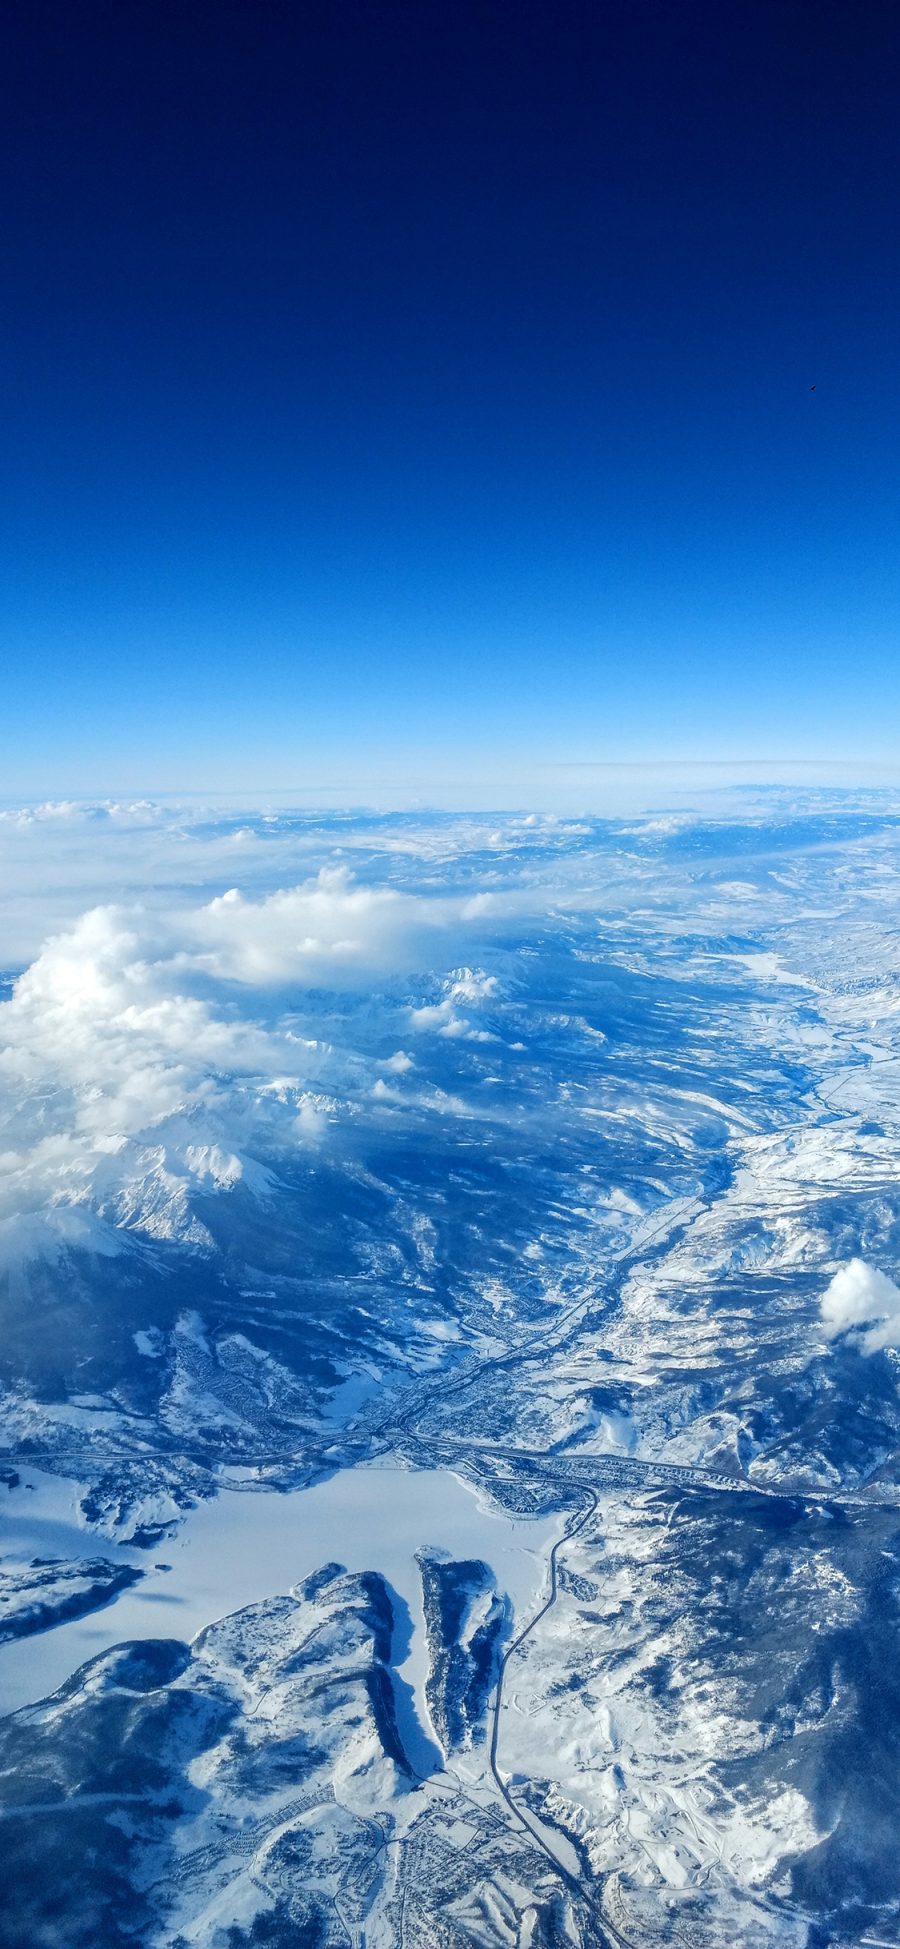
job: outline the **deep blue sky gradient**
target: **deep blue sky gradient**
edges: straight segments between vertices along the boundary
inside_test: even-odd
[[[506,759],[893,755],[900,702],[898,571],[900,16],[895,5],[631,0],[629,4],[401,4],[41,5],[7,10],[2,111],[2,591],[6,790],[279,786],[461,763],[485,784]]]

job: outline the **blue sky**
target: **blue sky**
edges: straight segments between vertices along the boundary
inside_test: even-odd
[[[586,761],[811,759],[857,766],[893,758],[899,699],[897,237],[891,209],[900,145],[895,111],[900,30],[893,8],[834,4],[499,6],[198,9],[37,7],[15,23],[5,85],[4,540],[5,792],[271,789],[419,790],[453,773],[485,802],[499,774]]]

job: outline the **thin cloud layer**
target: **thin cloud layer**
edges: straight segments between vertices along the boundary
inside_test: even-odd
[[[196,910],[223,897],[223,888],[240,888],[236,903],[270,904],[262,919],[273,951],[283,924],[289,952],[305,939],[313,943],[363,938],[374,950],[381,921],[391,964],[400,938],[427,940],[430,933],[459,917],[460,901],[443,899],[438,888],[426,900],[395,885],[370,886],[354,880],[346,870],[349,859],[385,862],[384,880],[402,879],[407,869],[433,871],[449,859],[464,860],[483,851],[484,833],[478,821],[372,824],[362,820],[323,827],[323,821],[293,813],[237,812],[226,814],[197,805],[161,805],[139,802],[95,804],[60,803],[0,810],[0,876],[4,890],[4,955],[6,968],[18,971],[36,958],[50,934],[68,929],[91,907],[128,898],[161,911],[187,900]],[[213,951],[242,936],[238,919],[213,913],[207,920],[207,949]],[[472,917],[515,905],[514,888],[507,882],[501,892],[476,891]],[[531,845],[536,860],[541,854],[540,834]],[[306,958],[313,969],[317,955],[311,946]],[[295,919],[306,931],[291,932]]]

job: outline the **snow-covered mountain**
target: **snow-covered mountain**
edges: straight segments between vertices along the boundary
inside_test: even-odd
[[[3,1455],[0,1459],[0,1792],[8,1887],[0,1940],[5,1945],[355,1945],[795,1945],[900,1943],[896,1661],[900,1564],[900,816],[888,806],[767,800],[721,816],[632,821],[199,819],[142,808],[128,898],[69,915],[11,976],[0,1014]],[[0,834],[0,848],[32,843],[26,820]]]

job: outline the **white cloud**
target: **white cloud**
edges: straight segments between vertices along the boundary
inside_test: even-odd
[[[262,916],[272,953],[281,927],[292,950],[305,940],[328,948],[345,941],[345,982],[359,981],[368,950],[373,971],[379,971],[379,929],[384,929],[389,967],[402,939],[418,946],[417,966],[428,964],[428,942],[453,926],[498,928],[525,912],[543,911],[550,894],[538,892],[544,841],[540,833],[530,840],[527,869],[503,879],[483,862],[488,827],[478,818],[373,821],[325,820],[295,807],[211,806],[198,800],[62,801],[0,809],[0,882],[3,886],[4,966],[19,969],[39,955],[48,934],[70,927],[89,907],[122,899],[122,891],[165,914],[177,903],[199,909],[237,882],[243,904],[264,909],[261,891],[275,902]],[[369,886],[343,878],[343,933],[330,934],[331,910],[341,883],[328,885],[329,870],[318,887],[310,874],[361,858],[370,866],[381,855],[400,876],[427,867],[433,890],[426,899],[397,885]],[[481,890],[447,897],[435,880],[442,869],[474,855],[480,859]],[[208,916],[206,952],[227,953],[229,916]],[[306,947],[307,976],[289,969],[287,979],[318,981],[316,946]],[[304,934],[290,935],[292,918],[306,923]],[[257,978],[244,955],[247,977]]]
[[[410,1023],[415,1031],[432,1031],[446,1038],[486,1042],[497,1040],[490,1032],[475,1028],[466,1017],[458,1014],[455,1004],[460,1001],[474,1007],[497,996],[499,985],[497,978],[482,971],[465,967],[455,970],[443,983],[444,998],[439,1002],[412,1008],[409,1015]]]
[[[159,825],[162,809],[152,801],[143,799],[136,801],[51,801],[0,810],[0,822],[20,827],[51,822],[75,825],[108,820],[133,825]]]
[[[442,1002],[410,1008],[410,1024],[416,1031],[425,1031],[432,1029],[442,1032],[451,1021],[454,1015],[452,1002],[445,998]]]
[[[72,930],[51,940],[0,1009],[0,1140],[4,1148],[0,1221],[17,1256],[30,1239],[40,1244],[39,1214],[44,1212],[49,1233],[60,1234],[60,1210],[86,1204],[113,1225],[128,1224],[152,1236],[178,1236],[205,1243],[191,1210],[192,1195],[201,1190],[228,1190],[253,1168],[241,1154],[275,1118],[260,1086],[294,1057],[295,1097],[281,1119],[296,1118],[304,1081],[295,1051],[282,1035],[222,1007],[218,1000],[191,991],[170,941],[161,943],[157,918],[105,907],[88,913]]]
[[[6,1235],[13,1258],[96,1238],[94,1222],[199,1244],[211,1242],[196,1209],[200,1195],[226,1195],[239,1184],[264,1197],[280,1157],[323,1138],[339,1116],[360,1114],[379,1066],[365,1051],[335,1045],[329,1035],[336,991],[365,991],[391,975],[457,958],[468,900],[417,896],[360,884],[342,867],[324,870],[308,882],[254,899],[235,891],[191,906],[96,907],[47,941],[0,1009],[0,1245]],[[436,1012],[438,1027],[454,1021],[453,995],[476,1002],[494,992],[492,977],[457,969]],[[413,1065],[400,1050],[383,1066],[396,1077]],[[306,1001],[313,1035],[298,1016],[298,989],[317,992]]]
[[[863,1352],[868,1354],[890,1346],[900,1346],[900,1287],[886,1274],[855,1256],[834,1275],[820,1303],[826,1335],[830,1340],[849,1330],[867,1328],[859,1336],[859,1344]]]
[[[484,971],[463,968],[449,984],[448,993],[454,999],[476,1004],[496,996],[499,984],[496,976],[486,974]]]
[[[197,965],[221,977],[255,985],[292,983],[305,985],[356,986],[420,960],[428,937],[460,919],[461,903],[438,899],[423,900],[388,887],[358,885],[346,867],[323,868],[314,880],[253,902],[233,888],[192,915],[190,928]]]

